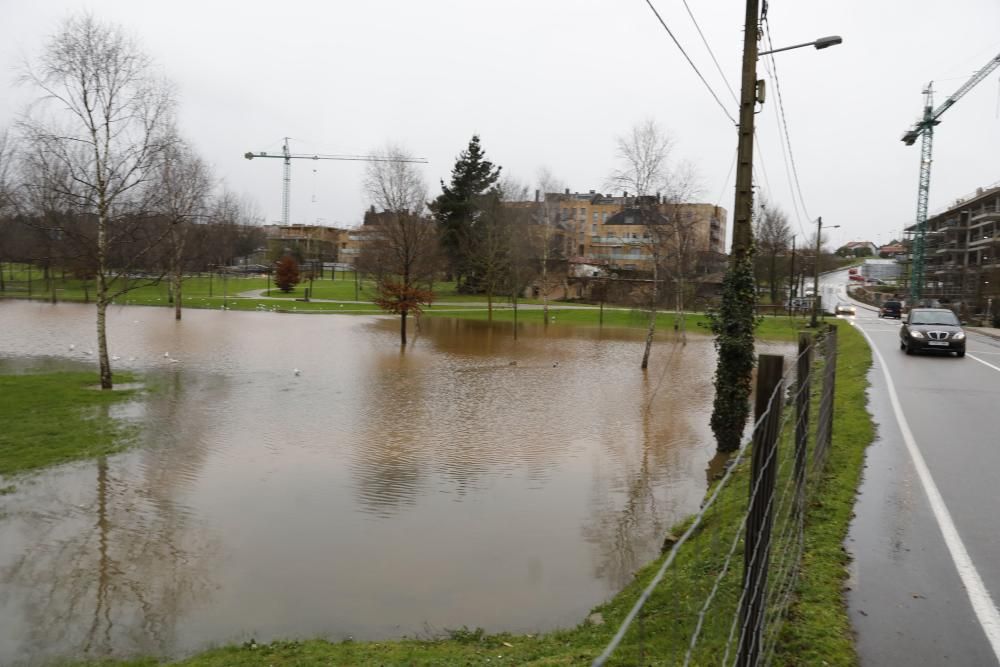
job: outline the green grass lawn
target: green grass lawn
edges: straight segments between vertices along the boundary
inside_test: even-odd
[[[833,439],[827,471],[819,480],[816,493],[807,509],[807,527],[802,568],[773,663],[787,665],[855,665],[857,661],[843,598],[846,558],[842,548],[851,514],[865,448],[874,437],[874,427],[865,405],[866,374],[871,362],[870,352],[862,337],[853,328],[838,321],[840,343]],[[603,624],[582,623],[575,628],[538,635],[487,635],[480,630],[454,629],[447,638],[425,641],[412,640],[333,643],[321,640],[279,641],[269,645],[248,644],[215,649],[172,664],[192,667],[326,665],[432,665],[509,664],[538,666],[587,664],[601,651],[660,565],[661,558],[640,569],[632,583],[610,601],[594,609],[603,616]],[[683,652],[678,639],[690,631],[700,605],[721,565],[727,536],[735,535],[747,501],[748,461],[744,461],[726,486],[647,603],[640,631],[634,624],[610,665],[675,664]],[[692,665],[717,665],[728,635],[730,614],[708,615]],[[730,577],[716,593],[716,610],[734,610],[738,593],[737,577]],[[161,663],[151,660],[73,664],[147,667]],[[793,327],[776,317],[772,332],[793,335]],[[686,521],[672,530],[678,536],[686,527]],[[788,430],[781,441],[787,458]]]
[[[783,314],[776,317],[769,316],[760,318],[756,334],[761,338],[776,341],[796,341],[799,330],[808,320],[801,317],[789,317]],[[550,304],[549,316],[550,324],[558,326],[600,326],[602,316],[598,307],[574,308],[560,308],[558,304]],[[626,309],[607,306],[603,313],[603,326],[618,327],[645,328],[648,323],[648,312],[638,309]],[[426,309],[423,316],[442,317],[455,317],[467,319],[486,319],[488,315],[484,309],[471,309],[467,312],[447,312],[443,306],[442,310]],[[683,318],[688,332],[710,334],[709,319],[704,313],[687,313]],[[658,331],[671,330],[680,325],[680,316],[672,312],[658,312],[656,324]],[[536,309],[518,309],[517,320],[524,323],[543,323],[544,310]],[[494,321],[513,322],[514,310],[507,308],[493,311]]]
[[[94,388],[98,377],[92,372],[0,375],[0,425],[0,476],[8,476],[78,459],[102,456],[116,452],[128,445],[131,428],[108,416],[108,410],[112,405],[128,400],[136,394],[135,390],[100,391]],[[129,382],[133,379],[128,373],[118,373],[115,382]]]

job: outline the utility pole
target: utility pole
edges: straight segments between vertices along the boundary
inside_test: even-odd
[[[810,327],[816,328],[818,315],[821,300],[818,285],[819,267],[822,237],[822,217],[817,218],[817,229],[816,252],[814,262],[814,267],[813,306]],[[839,228],[841,225],[834,225],[830,228]]]
[[[795,298],[797,293],[795,287],[795,270],[796,238],[794,234],[792,237],[792,248],[791,261],[789,271],[789,294],[788,298],[789,308],[789,314],[791,311],[791,303],[793,298]]]
[[[723,292],[718,315],[713,322],[718,358],[714,384],[716,393],[710,423],[720,452],[736,451],[739,447],[743,428],[748,418],[752,371],[755,364],[754,347],[754,330],[756,322],[756,288],[751,260],[753,247],[752,210],[754,113],[756,104],[764,101],[764,87],[757,79],[756,62],[759,56],[806,46],[822,49],[842,43],[840,36],[823,37],[811,42],[758,53],[760,0],[747,0],[746,4],[739,118],[736,185],[732,252],[729,268],[723,284]]]
[[[814,260],[813,306],[810,327],[816,328],[818,324],[817,319],[820,299],[818,285],[819,265],[819,261],[821,249],[822,232],[822,216],[817,218],[817,227],[816,244]]]
[[[752,177],[754,122],[755,118],[754,111],[758,98],[758,86],[756,70],[756,62],[758,57],[759,9],[759,0],[747,0],[746,8],[739,119],[737,164],[732,253],[732,259],[734,263],[743,257],[749,250],[753,242],[752,225]]]
[[[754,121],[754,108],[758,100],[756,71],[759,11],[759,0],[746,0],[746,10],[739,118],[733,236],[730,262],[724,283],[718,318],[713,323],[718,354],[713,409],[710,422],[719,452],[732,452],[739,448],[743,427],[748,418],[752,371],[755,364],[753,331],[756,323],[756,288],[750,259],[753,245],[752,214],[752,180]]]

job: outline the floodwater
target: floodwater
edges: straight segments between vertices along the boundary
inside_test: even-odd
[[[151,390],[113,413],[138,425],[138,446],[116,456],[67,465],[11,481],[17,490],[0,498],[0,664],[57,657],[156,655],[176,658],[221,643],[286,638],[372,639],[434,636],[460,626],[529,633],[573,626],[627,583],[636,569],[657,555],[664,530],[699,506],[714,448],[709,425],[715,357],[711,338],[692,333],[683,347],[667,331],[656,344],[648,373],[641,373],[642,331],[521,326],[516,342],[509,324],[425,318],[409,348],[401,352],[395,318],[190,311],[176,324],[169,309],[129,307],[109,310],[109,337],[116,368],[143,372]],[[93,309],[84,305],[0,302],[0,370],[95,367]]]

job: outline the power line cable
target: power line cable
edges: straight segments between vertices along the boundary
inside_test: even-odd
[[[648,5],[661,24],[697,75],[725,114],[734,125],[738,125],[736,120],[721,101],[715,91],[707,81],[693,62],[665,22],[650,0],[645,0]]]
[[[796,195],[793,176],[788,155],[788,150],[779,115],[776,112],[774,116],[777,127],[779,142],[782,154],[784,166],[795,217],[801,233],[804,239],[806,238],[799,202]],[[773,80],[774,76],[769,64],[765,59],[765,65]]]
[[[713,51],[703,33],[698,22],[694,16],[688,4],[687,0],[682,0],[683,4],[697,31],[701,39],[726,86],[734,100],[739,103],[738,98],[728,80],[715,56]]]
[[[779,79],[775,61],[772,53],[770,56],[770,70],[773,75],[782,127],[787,145],[790,163],[800,204],[807,220],[813,220],[809,213],[802,192],[787,125],[787,118],[784,110]],[[768,44],[768,50],[773,49],[769,26],[769,20],[765,19],[764,23],[766,39]]]

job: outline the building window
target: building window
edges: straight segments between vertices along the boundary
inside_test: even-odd
[[[592,222],[596,223],[598,220],[598,212],[596,211],[595,210],[592,214]]]
[[[603,211],[601,215],[601,221],[602,223],[606,223],[607,219],[607,215],[608,215],[607,211]]]
[[[596,234],[597,232],[597,224],[592,224],[591,227],[591,232],[592,234]]]

